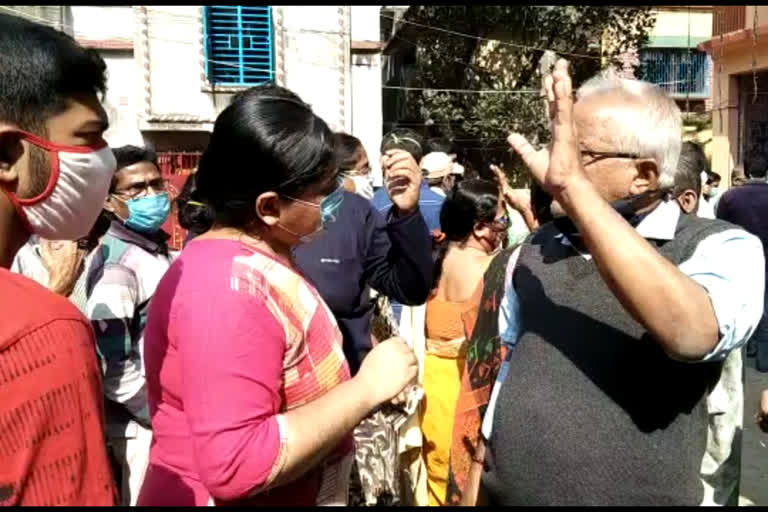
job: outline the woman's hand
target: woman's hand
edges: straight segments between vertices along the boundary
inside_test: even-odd
[[[416,379],[418,372],[418,363],[415,355],[411,348],[400,338],[392,338],[379,344],[371,350],[362,363],[359,371],[355,377],[367,392],[372,407],[391,400],[399,395],[410,384]]]
[[[418,207],[422,177],[421,169],[410,153],[402,150],[389,150],[382,158],[382,164],[387,190],[391,200],[398,210],[398,215],[406,215],[415,211]]]
[[[49,274],[49,279],[48,288],[55,293],[66,297],[71,293],[79,276],[84,253],[79,249],[76,241],[52,241],[41,239],[40,244],[41,259],[44,266]]]
[[[499,184],[504,201],[512,208],[521,214],[529,230],[532,231],[538,228],[538,223],[535,219],[532,206],[530,190],[522,189],[513,189],[510,185],[505,174],[500,168],[495,165],[491,164],[490,169],[494,174]]]
[[[530,191],[523,189],[515,189],[511,187],[505,174],[498,166],[491,164],[490,169],[494,174],[499,184],[503,199],[509,206],[518,211],[531,209]]]

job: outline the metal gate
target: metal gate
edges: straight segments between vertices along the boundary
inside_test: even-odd
[[[162,177],[166,182],[169,195],[172,202],[172,207],[170,215],[163,228],[170,236],[168,244],[171,249],[181,250],[187,232],[178,224],[178,211],[174,200],[183,187],[188,176],[196,171],[201,157],[201,152],[158,152],[158,164]]]

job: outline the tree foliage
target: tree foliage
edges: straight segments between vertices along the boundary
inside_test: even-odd
[[[475,94],[451,92],[421,91],[404,91],[404,110],[399,117],[426,123],[429,136],[441,136],[455,140],[469,166],[477,169],[486,167],[489,161],[503,161],[509,152],[505,140],[511,130],[520,131],[534,141],[543,142],[548,138],[543,102],[538,94],[541,84],[538,64],[544,49],[551,49],[570,60],[575,85],[597,73],[604,65],[620,65],[619,56],[629,50],[644,45],[655,20],[650,7],[600,6],[452,5],[448,6],[413,6],[406,13],[405,20],[412,23],[400,38],[405,45],[415,47],[415,65],[408,86],[422,88],[486,90],[535,90],[534,94]],[[470,35],[474,38],[431,29],[426,26],[439,28]],[[520,166],[507,160],[507,168]]]

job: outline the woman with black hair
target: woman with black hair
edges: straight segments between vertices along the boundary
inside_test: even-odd
[[[291,252],[297,246],[321,233],[336,220],[343,200],[330,129],[296,95],[278,86],[261,86],[239,94],[219,116],[197,172],[192,200],[206,204],[215,219],[211,228],[190,242],[163,278],[152,300],[145,335],[145,359],[148,397],[154,435],[148,468],[138,505],[345,505],[352,457],[351,430],[377,406],[397,396],[417,375],[414,353],[399,339],[386,340],[373,349],[354,378],[350,378],[338,326],[322,298],[294,267]]]
[[[508,222],[498,184],[487,180],[473,179],[458,183],[452,194],[444,202],[440,217],[442,229],[436,262],[436,272],[433,291],[426,304],[425,322],[426,352],[424,359],[423,384],[425,397],[421,418],[421,426],[424,439],[423,457],[426,464],[429,505],[445,505],[454,413],[461,383],[461,373],[464,367],[467,341],[479,308],[483,276],[492,259],[501,247],[506,231]]]
[[[339,167],[344,180],[345,189],[349,192],[353,192],[370,201],[373,197],[374,193],[370,162],[367,153],[360,140],[352,135],[342,132],[334,134],[335,141],[339,163]]]
[[[190,174],[175,201],[178,209],[178,220],[181,227],[187,231],[187,235],[184,241],[185,246],[191,240],[205,232],[213,225],[214,219],[214,212],[205,204],[192,198],[195,194],[197,189],[196,180],[196,174]]]

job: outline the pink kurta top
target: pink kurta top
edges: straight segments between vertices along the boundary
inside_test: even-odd
[[[341,335],[334,318],[315,290],[297,272],[265,253],[237,241],[208,239],[190,242],[165,275],[154,294],[145,331],[144,350],[149,403],[153,429],[150,463],[139,499],[139,505],[195,505],[241,503],[256,504],[313,505],[327,498],[319,494],[338,491],[346,482],[338,468],[340,460],[351,452],[351,437],[322,464],[291,484],[266,490],[284,465],[286,435],[281,413],[311,402],[350,377],[343,353]]]

